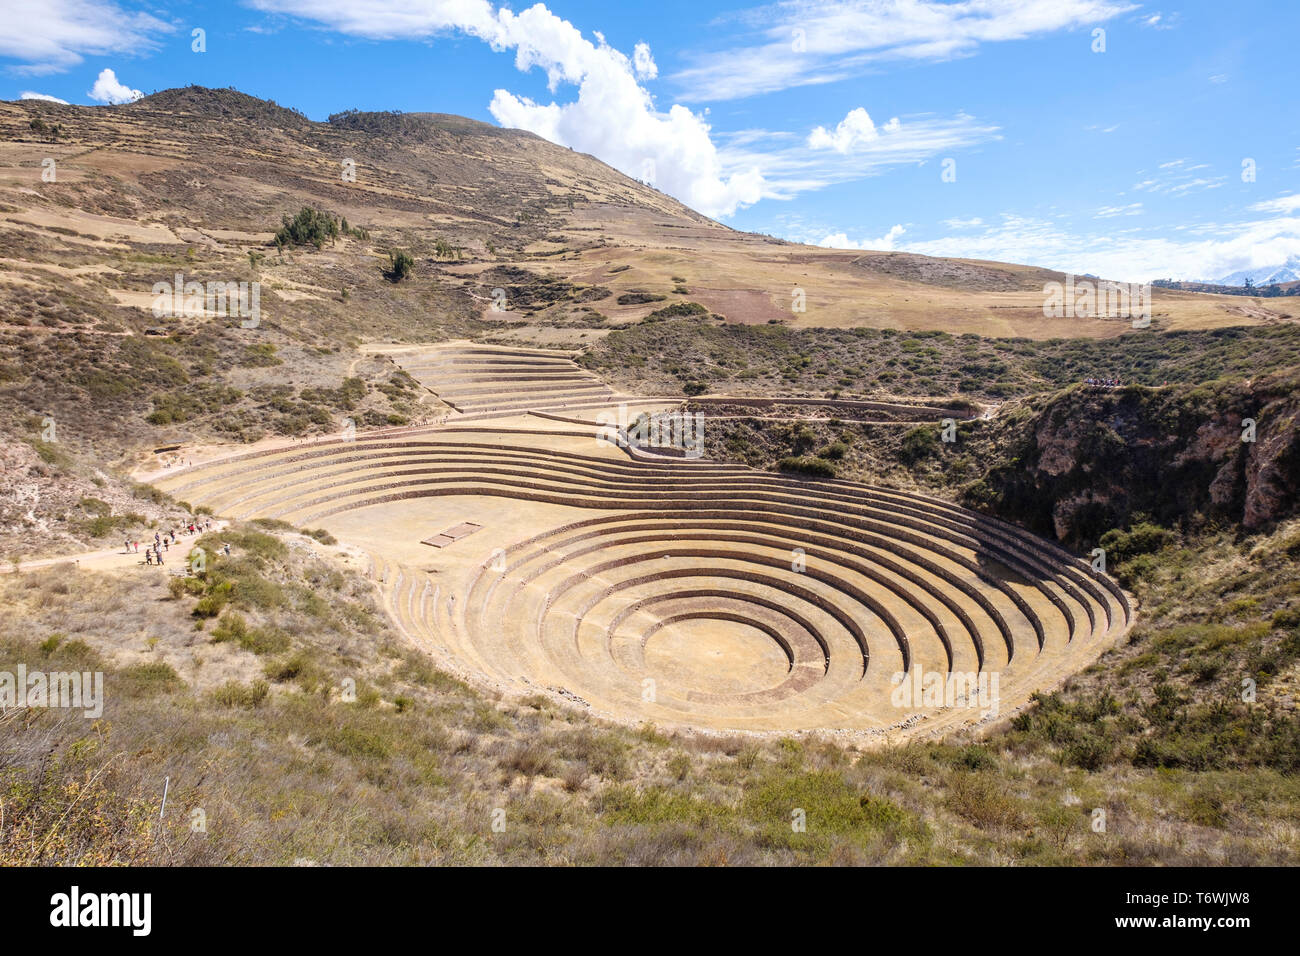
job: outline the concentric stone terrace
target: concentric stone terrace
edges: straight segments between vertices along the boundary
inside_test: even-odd
[[[1129,623],[1129,602],[1113,582],[1059,548],[1002,523],[926,497],[839,481],[809,481],[699,460],[663,459],[601,441],[589,423],[530,414],[426,430],[409,430],[261,451],[199,465],[159,482],[175,496],[232,518],[273,517],[304,527],[323,527],[369,554],[390,611],[409,635],[449,668],[506,688],[555,691],[616,719],[713,728],[783,731],[818,728],[917,733],[974,723],[1015,706],[1093,660]],[[912,694],[932,677],[991,675],[992,701]]]
[[[567,352],[485,345],[464,342],[419,348],[383,348],[386,354],[463,418],[479,419],[539,410],[593,410],[622,402],[628,405],[664,404],[661,399],[641,399],[617,394],[596,376],[580,368]]]

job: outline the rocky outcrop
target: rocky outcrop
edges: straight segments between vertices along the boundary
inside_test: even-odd
[[[993,444],[1006,456],[971,491],[972,498],[1000,515],[1075,546],[1091,546],[1107,529],[1125,526],[1139,514],[1168,527],[1192,528],[1216,524],[1260,531],[1300,510],[1300,432],[1296,429],[1300,401],[1300,374],[1286,373],[1254,381],[1216,383],[1200,387],[1095,389],[1079,386],[1061,394],[1029,415],[994,424]]]

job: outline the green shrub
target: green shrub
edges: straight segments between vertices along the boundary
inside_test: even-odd
[[[1117,563],[1138,555],[1150,554],[1158,551],[1170,544],[1176,539],[1173,532],[1149,522],[1140,522],[1132,526],[1128,531],[1113,529],[1102,535],[1099,543],[1109,557]]]
[[[678,302],[651,312],[643,321],[649,321],[675,317],[701,315],[707,314],[709,310],[704,306],[695,302]],[[619,302],[623,305],[623,297],[620,297]],[[662,299],[663,295],[657,298]]]
[[[770,837],[786,841],[805,838],[804,834],[793,833],[791,826],[792,812],[796,808],[804,811],[808,835],[839,834],[861,842],[882,834],[897,839],[907,836],[921,836],[925,825],[888,799],[858,790],[848,784],[840,773],[832,771],[813,771],[804,773],[788,773],[772,776],[746,791],[742,801],[743,810],[750,819],[765,826]]]
[[[397,283],[408,277],[412,272],[416,261],[405,251],[395,249],[390,251],[389,268],[384,275],[392,282]]]
[[[837,470],[833,463],[824,459],[806,456],[789,456],[781,459],[778,463],[778,469],[783,472],[808,475],[816,477],[829,478],[836,478]]]
[[[265,701],[269,694],[269,686],[265,680],[258,680],[249,685],[243,685],[236,681],[230,681],[222,685],[213,691],[213,698],[218,704],[230,708],[256,709]]]
[[[1288,608],[1277,610],[1271,618],[1271,627],[1279,629],[1289,629],[1300,627],[1300,607]]]
[[[616,299],[617,303],[621,305],[641,304],[666,300],[665,295],[635,291],[622,294]]]
[[[115,688],[126,696],[133,697],[146,697],[177,690],[185,684],[171,665],[165,662],[146,662],[127,666],[111,676],[110,680]]]
[[[305,652],[299,652],[289,657],[268,662],[264,667],[264,672],[268,679],[277,683],[294,682],[304,689],[311,691],[319,688],[327,681],[327,676]]]
[[[389,741],[379,734],[349,725],[326,732],[323,741],[329,748],[342,755],[354,759],[383,760],[390,756],[393,748]]]
[[[192,611],[193,616],[199,618],[213,618],[218,616],[224,608],[228,600],[228,593],[210,593],[200,598]]]
[[[924,458],[934,455],[939,449],[941,445],[937,429],[932,426],[924,425],[909,430],[904,436],[900,449],[900,455],[905,464],[912,465]]]
[[[947,805],[956,813],[981,829],[1000,828],[1013,828],[1023,825],[1023,818],[1019,804],[1009,793],[1005,785],[997,775],[976,772],[956,774],[950,781]]]
[[[319,250],[329,241],[336,239],[340,231],[340,224],[335,217],[313,208],[304,206],[292,219],[287,214],[282,217],[282,225],[275,235],[276,246],[302,245],[313,245]]]

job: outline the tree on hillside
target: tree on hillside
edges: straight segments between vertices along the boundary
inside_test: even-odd
[[[59,124],[47,124],[41,117],[36,117],[30,121],[29,126],[34,133],[47,139],[51,142],[57,142],[59,137],[62,132],[62,126]]]
[[[403,250],[390,250],[390,268],[384,273],[386,278],[395,283],[400,282],[412,273],[414,265],[414,259]]]
[[[443,239],[440,238],[435,241],[435,254],[437,258],[461,258],[461,247],[456,246]]]
[[[309,207],[304,207],[291,219],[287,214],[282,217],[282,226],[275,234],[276,244],[281,246],[313,244],[318,250],[322,249],[327,240],[333,241],[337,238],[339,230],[337,218],[319,210]]]

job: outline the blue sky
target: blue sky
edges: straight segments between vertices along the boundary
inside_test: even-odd
[[[1120,279],[1205,278],[1281,262],[1300,251],[1300,71],[1294,51],[1300,8],[1294,0],[1198,0],[1169,6],[1120,0],[819,0],[752,5],[708,0],[610,4],[577,0],[504,7],[486,0],[257,0],[156,5],[128,0],[48,0],[39,7],[0,0],[0,97],[52,96],[74,103],[110,102],[186,83],[228,86],[300,109],[315,120],[346,108],[450,112],[532,131],[595,155],[735,227],[812,243],[1026,262]],[[205,51],[193,51],[195,28],[204,30]]]

